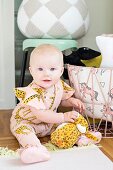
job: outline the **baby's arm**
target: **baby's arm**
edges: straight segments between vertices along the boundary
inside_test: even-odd
[[[65,107],[74,107],[76,111],[80,112],[80,113],[84,111],[85,109],[85,107],[83,103],[82,104],[82,100],[81,102],[80,100],[73,97],[72,97],[75,91],[74,89],[69,86],[69,85],[62,81],[63,89],[63,94],[62,98],[61,105]]]
[[[73,97],[71,97],[65,100],[62,100],[61,102],[61,106],[68,107],[74,107],[79,113],[80,111],[80,113],[85,111],[85,107],[82,101],[80,101],[80,100]]]
[[[50,123],[60,123],[64,122],[64,117],[63,113],[55,113],[54,111],[48,110],[38,110],[33,107],[30,107],[31,112],[32,110],[33,115],[35,115],[38,120],[43,122]]]
[[[76,113],[73,111],[62,113],[55,113],[54,111],[50,110],[38,110],[32,107],[30,107],[30,108],[32,112],[36,117],[38,120],[46,123],[57,123],[70,122],[74,122],[74,119],[78,118],[77,117]]]

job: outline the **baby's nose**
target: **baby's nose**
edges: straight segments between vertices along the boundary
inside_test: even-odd
[[[44,73],[46,75],[50,75],[50,70],[45,70]]]

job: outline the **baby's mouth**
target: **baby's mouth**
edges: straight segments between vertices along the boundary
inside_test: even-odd
[[[51,82],[51,80],[42,80],[45,82]]]

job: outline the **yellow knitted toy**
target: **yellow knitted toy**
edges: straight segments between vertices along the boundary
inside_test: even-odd
[[[74,123],[64,123],[58,126],[56,130],[51,134],[51,140],[52,144],[53,144],[60,148],[70,148],[77,142],[81,135],[83,135],[83,134],[93,141],[97,141],[98,143],[99,139],[97,137],[92,134],[91,133],[88,129],[88,124],[86,120],[82,115],[78,113],[78,117],[75,121]]]

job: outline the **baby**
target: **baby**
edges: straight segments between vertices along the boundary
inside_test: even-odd
[[[29,69],[32,76],[34,80],[26,87],[20,88],[16,88],[15,91],[16,96],[20,101],[20,102],[13,111],[12,116],[10,121],[10,125],[11,131],[18,141],[22,147],[19,152],[20,154],[21,161],[25,163],[32,163],[46,161],[50,159],[50,155],[47,149],[43,146],[38,138],[49,135],[55,130],[55,125],[60,124],[66,122],[74,122],[77,116],[76,112],[72,111],[67,112],[63,113],[57,113],[57,109],[60,104],[67,107],[73,107],[80,113],[85,110],[84,104],[80,100],[73,97],[74,91],[70,86],[63,82],[60,78],[62,74],[64,69],[63,64],[63,54],[55,47],[51,45],[45,44],[47,45],[42,45],[34,49],[31,54],[30,59],[30,64]]]

